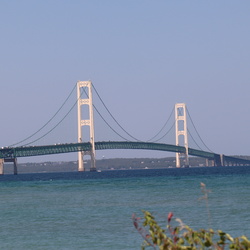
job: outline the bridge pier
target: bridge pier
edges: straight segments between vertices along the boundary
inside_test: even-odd
[[[209,159],[207,157],[206,160],[205,166],[208,167],[209,167]]]
[[[83,151],[79,151],[78,154],[78,172],[82,172],[85,171],[83,159],[84,153]]]
[[[222,155],[215,155],[214,158],[215,166],[220,166],[218,167],[223,166],[224,162],[224,159]]]
[[[3,175],[4,173],[4,159],[0,159],[0,175]]]
[[[14,175],[17,175],[18,171],[17,173],[17,158],[11,158],[7,159],[0,159],[0,175],[3,175],[4,173],[4,162],[12,162],[13,164],[13,171]]]
[[[223,155],[214,155],[214,157],[212,158],[206,158],[206,164],[205,162],[206,167],[212,166],[210,167],[220,166],[224,166],[225,162]]]
[[[207,166],[212,166],[212,167],[216,166],[215,161],[215,159],[207,159]]]
[[[224,154],[220,154],[220,160],[221,166],[225,166],[225,159]]]
[[[13,159],[14,169],[14,175],[17,175],[17,158],[15,158]]]

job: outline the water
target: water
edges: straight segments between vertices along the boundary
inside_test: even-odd
[[[166,216],[171,210],[176,217],[180,218],[187,224],[196,229],[203,227],[207,228],[211,226],[215,229],[221,229],[236,237],[244,234],[250,238],[250,167],[232,167],[212,168],[206,168],[142,170],[109,171],[98,173],[59,173],[10,175],[0,176],[0,214],[1,228],[0,235],[1,249],[140,249],[142,239],[133,227],[130,215],[134,213],[142,217],[142,209],[151,211],[163,227],[166,223]],[[198,200],[202,195],[200,188],[200,182],[204,182],[211,191],[209,195],[209,206],[210,218],[208,214],[205,200]]]

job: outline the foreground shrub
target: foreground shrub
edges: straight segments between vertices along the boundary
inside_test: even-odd
[[[151,247],[155,249],[165,250],[166,249],[179,250],[184,249],[188,250],[199,249],[220,249],[218,250],[229,249],[250,250],[250,242],[248,238],[244,236],[233,238],[228,234],[219,230],[215,231],[211,229],[207,230],[201,229],[197,231],[192,229],[188,226],[183,224],[180,219],[176,219],[178,226],[172,226],[171,224],[173,217],[173,213],[168,213],[167,224],[166,229],[161,228],[156,221],[154,217],[151,213],[147,211],[143,211],[144,215],[144,219],[142,223],[140,218],[136,217],[136,215],[132,216],[133,223],[136,229],[142,237],[143,237],[144,241],[142,245],[142,249],[145,249],[147,247]]]

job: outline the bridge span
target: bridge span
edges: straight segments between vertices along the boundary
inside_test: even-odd
[[[5,147],[0,149],[0,174],[3,174],[3,169],[4,162],[14,162],[14,174],[17,174],[17,158],[24,157],[36,156],[74,152],[78,152],[78,171],[84,171],[84,163],[83,159],[85,155],[90,155],[91,161],[91,166],[90,171],[96,171],[95,150],[122,149],[130,149],[151,150],[166,151],[176,153],[176,167],[181,167],[181,161],[187,166],[189,166],[189,155],[199,157],[206,158],[207,166],[209,165],[209,161],[211,161],[213,166],[242,165],[250,165],[250,160],[228,156],[221,154],[194,149],[189,147],[188,140],[187,117],[187,109],[185,103],[177,103],[175,106],[175,127],[176,145],[161,143],[147,142],[139,141],[124,130],[130,137],[137,141],[130,141],[122,136],[119,136],[125,140],[123,141],[106,141],[96,142],[94,134],[94,107],[99,114],[100,114],[93,104],[92,89],[92,81],[78,81],[76,85],[77,87],[77,95],[78,137],[77,139],[78,143],[69,143],[50,145],[34,146]],[[90,138],[88,139],[84,137],[87,142],[83,142],[82,129],[85,125],[89,127],[89,132],[85,135]],[[17,145],[33,137],[40,130],[14,145]],[[45,136],[58,126],[62,119],[53,129],[31,143],[37,141]],[[96,90],[95,90],[104,106],[114,120],[113,116],[109,111]],[[86,106],[86,109],[82,110],[81,106]],[[56,114],[60,111],[60,107]],[[112,127],[108,126],[114,131]],[[67,101],[69,97],[65,100]]]
[[[72,143],[51,145],[35,146],[16,147],[12,147],[4,148],[0,149],[0,173],[3,172],[3,166],[3,162],[14,162],[14,173],[17,174],[16,159],[20,157],[26,157],[46,155],[67,153],[74,152],[87,152],[91,151],[92,146],[90,142],[84,143]],[[118,141],[102,141],[100,142],[95,142],[95,149],[98,150],[123,149],[130,149],[151,150],[164,151],[178,153],[185,153],[187,149],[183,146],[178,146],[169,144],[159,143],[146,142]],[[204,151],[191,148],[188,148],[188,154],[192,156],[200,157],[205,158],[208,160],[213,161],[214,166],[239,165],[250,165],[250,160],[243,159]]]

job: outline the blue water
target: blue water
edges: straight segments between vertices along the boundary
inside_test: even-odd
[[[0,235],[1,249],[139,249],[143,240],[133,227],[131,216],[133,212],[142,217],[142,209],[151,211],[163,227],[166,223],[166,216],[171,210],[176,218],[181,218],[183,222],[196,229],[212,227],[226,231],[235,237],[242,235],[250,236],[250,167],[211,167],[205,168],[146,170],[127,170],[98,172],[70,173],[55,173],[8,175],[0,176],[0,214],[1,228]],[[200,189],[200,182],[204,182],[210,191],[208,201],[208,210],[204,199],[199,199],[203,195]]]

